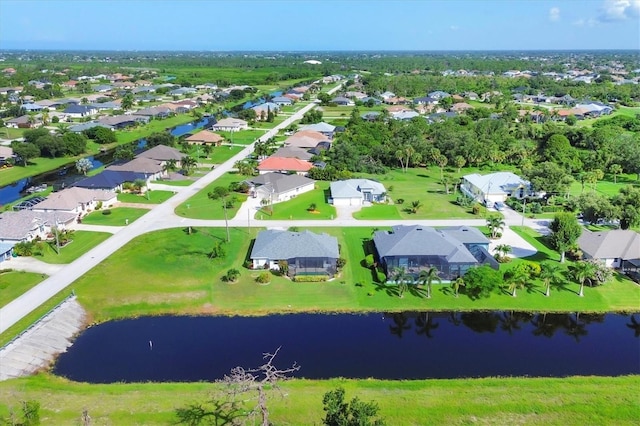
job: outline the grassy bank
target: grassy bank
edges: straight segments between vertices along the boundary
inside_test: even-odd
[[[332,379],[316,381],[297,379],[282,384],[284,398],[272,393],[268,401],[272,423],[280,425],[320,424],[323,417],[322,398],[324,393],[339,386],[345,388],[347,399],[355,397],[365,401],[375,400],[380,408],[379,414],[391,425],[447,424],[452,425],[478,424],[487,425],[570,425],[601,424],[634,425],[640,420],[640,408],[635,393],[629,390],[640,387],[640,378],[636,376],[607,378],[597,377],[547,378],[505,378],[399,381],[359,380]],[[95,424],[171,424],[176,420],[173,409],[197,402],[203,402],[218,389],[218,385],[207,383],[162,383],[95,385],[71,382],[45,374],[32,377],[0,382],[0,416],[8,416],[9,407],[19,410],[20,400],[38,400],[41,405],[40,416],[43,424],[72,425],[78,424],[81,413],[86,408]]]
[[[230,229],[231,242],[224,244],[226,254],[219,258],[210,258],[213,247],[226,238],[225,228],[197,228],[189,235],[186,229],[171,229],[153,232],[138,237],[72,284],[81,303],[97,321],[144,315],[177,314],[207,315],[211,314],[256,315],[283,312],[325,311],[329,312],[475,310],[500,310],[581,312],[637,311],[640,298],[640,287],[619,276],[606,285],[585,289],[585,297],[577,297],[578,284],[569,284],[562,288],[553,290],[550,297],[544,297],[542,284],[533,285],[529,291],[521,291],[516,298],[499,292],[486,299],[472,300],[465,296],[454,297],[448,284],[434,284],[432,299],[426,299],[422,288],[413,287],[401,298],[397,295],[395,286],[374,283],[370,269],[363,267],[361,262],[370,250],[371,228],[331,228],[312,229],[336,236],[347,264],[339,277],[328,283],[295,283],[274,274],[269,285],[260,285],[254,280],[260,272],[243,267],[258,229]],[[234,284],[225,283],[221,278],[230,267],[241,271],[240,280]],[[136,280],[123,280],[122,277],[136,277]]]

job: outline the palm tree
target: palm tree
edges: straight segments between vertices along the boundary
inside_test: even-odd
[[[411,207],[410,209],[411,213],[416,214],[421,207],[422,207],[422,203],[418,200],[411,202]]]
[[[427,293],[427,298],[431,298],[432,282],[436,281],[440,284],[442,280],[439,276],[439,270],[434,267],[430,267],[429,269],[423,270],[419,272],[418,279],[418,283],[426,285]]]
[[[585,282],[590,281],[594,279],[595,272],[595,265],[592,263],[583,261],[579,261],[571,267],[571,275],[573,279],[577,281],[580,285],[579,294],[580,298],[584,296],[583,291]]]
[[[176,170],[177,168],[177,163],[175,159],[170,159],[166,161],[163,166],[163,171],[166,172],[172,172]]]
[[[460,287],[464,287],[465,285],[464,279],[462,277],[458,277],[456,280],[451,283],[452,287],[454,291],[454,295],[456,298],[459,297],[459,291]]]
[[[190,171],[197,166],[197,162],[196,159],[190,156],[185,156],[181,158],[181,163],[182,169],[186,172],[184,173],[188,175],[192,172]]]
[[[436,164],[439,166],[440,170],[441,179],[442,179],[444,172],[444,168],[447,164],[448,162],[448,158],[444,155],[439,155],[435,160]]]
[[[404,267],[401,266],[393,268],[392,273],[393,279],[396,283],[399,297],[403,299],[404,293],[408,289],[407,280],[411,277],[407,273]]]
[[[497,215],[492,215],[487,218],[487,225],[491,231],[491,236],[493,239],[497,238],[498,231],[499,231],[503,230],[506,224],[502,217]]]
[[[613,164],[609,167],[609,171],[614,177],[614,184],[617,183],[617,175],[621,173],[622,173],[623,169],[621,165],[617,164]]]
[[[550,296],[550,288],[552,283],[559,282],[562,278],[560,265],[554,262],[545,261],[540,264],[541,270],[540,277],[544,283],[546,288],[545,292],[545,296],[548,297]]]
[[[69,125],[64,123],[59,123],[56,130],[56,134],[62,136],[69,132],[70,130]]]
[[[512,296],[517,298],[517,289],[525,286],[529,278],[529,274],[522,268],[516,267],[510,271],[506,274],[505,278],[507,282],[509,290],[512,291]]]
[[[506,257],[512,250],[512,248],[510,245],[506,244],[499,244],[501,245],[497,245],[495,249],[496,252],[499,253],[502,258]]]

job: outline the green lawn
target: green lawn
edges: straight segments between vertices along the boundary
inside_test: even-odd
[[[117,140],[117,144],[129,143],[145,137],[153,133],[165,131],[166,129],[194,121],[194,117],[189,114],[178,114],[178,115],[161,120],[152,120],[148,123],[131,129],[132,130],[121,130],[116,132]],[[107,146],[109,148],[116,145],[115,144]]]
[[[111,236],[113,234],[100,232],[82,231],[74,231],[71,238],[72,241],[60,249],[60,255],[56,253],[55,241],[48,242],[43,245],[44,248],[43,255],[36,258],[47,263],[56,264],[64,264],[71,263],[79,257]]]
[[[486,211],[483,207],[480,216],[474,216],[469,208],[463,208],[456,204],[456,194],[445,194],[443,185],[438,182],[440,178],[440,169],[436,167],[427,168],[413,168],[404,173],[399,170],[392,170],[383,175],[360,175],[364,177],[377,180],[384,184],[388,192],[388,197],[394,200],[394,205],[378,204],[364,208],[353,215],[357,219],[431,219],[478,219],[483,217]],[[422,205],[417,213],[409,213],[408,209],[413,201],[420,201]],[[463,169],[460,175],[468,174],[470,169]],[[403,205],[398,203],[398,199],[404,199]],[[453,175],[458,176],[457,170]]]
[[[144,194],[124,193],[120,193],[116,196],[119,202],[128,203],[151,204],[160,204],[172,197],[175,193],[170,191],[152,190],[153,191],[148,191]]]
[[[213,147],[211,153],[207,159],[203,151],[198,159],[198,163],[215,164],[221,164],[225,162],[240,152],[240,151],[245,148],[237,146],[222,146],[218,147]]]
[[[208,198],[208,193],[212,191],[215,187],[220,186],[227,188],[231,183],[244,181],[247,177],[234,173],[226,173],[180,205],[174,210],[178,216],[196,219],[224,219],[224,210],[222,200],[212,200]],[[232,208],[227,208],[227,215],[229,219],[234,217],[240,206],[247,199],[247,194],[234,193],[229,196],[235,196],[237,199]]]
[[[244,130],[237,132],[229,132],[221,131],[215,132],[224,137],[227,142],[235,144],[248,145],[252,143],[257,139],[266,133],[267,129],[263,130]]]
[[[2,307],[24,293],[28,290],[44,280],[47,277],[43,274],[19,271],[0,272],[0,307]],[[2,266],[6,268],[11,267],[10,262],[4,262]]]
[[[268,404],[271,422],[278,425],[298,425],[321,424],[324,416],[322,397],[327,391],[340,387],[345,388],[347,401],[357,396],[362,401],[376,401],[380,407],[379,415],[391,426],[426,425],[596,425],[613,424],[623,426],[636,425],[640,416],[640,408],[635,393],[630,390],[640,387],[640,378],[636,376],[619,377],[519,378],[501,378],[391,381],[385,380],[349,380],[345,379],[315,380],[293,379],[280,384],[282,394],[269,393]],[[175,424],[175,408],[206,400],[219,389],[219,385],[204,382],[194,383],[180,383],[90,384],[73,382],[45,373],[34,376],[0,382],[0,417],[8,416],[10,407],[18,412],[22,400],[35,400],[41,403],[40,416],[44,424],[77,425],[80,414],[86,408],[95,424],[133,424],[160,425]]]
[[[82,220],[82,224],[95,225],[118,226],[125,226],[127,218],[130,224],[148,212],[148,209],[143,209],[124,207],[110,208],[111,214],[105,215],[104,213],[106,209],[95,211],[86,216]]]
[[[590,184],[586,184],[583,191],[582,184],[578,181],[574,181],[570,188],[570,194],[576,196],[583,194],[590,194],[594,192],[598,193],[601,195],[612,196],[618,194],[620,189],[629,185],[636,186],[640,186],[640,182],[635,174],[622,174],[617,176],[617,182],[615,183],[612,175],[606,174],[605,180],[598,182],[594,189]]]
[[[292,199],[285,202],[277,203],[273,205],[273,214],[270,214],[268,206],[264,208],[255,215],[256,219],[273,220],[330,220],[336,218],[336,208],[327,203],[327,194],[329,186],[329,182],[317,181],[315,190],[299,195]],[[315,204],[317,208],[313,211],[309,210],[310,204]]]
[[[153,183],[165,185],[170,186],[176,186],[180,187],[189,186],[195,181],[190,179],[189,179],[186,179],[182,180],[158,180],[151,182]]]
[[[1,128],[0,129],[0,138],[7,139],[16,139],[22,137],[24,132],[26,129],[19,128],[17,129],[15,128],[3,127]]]

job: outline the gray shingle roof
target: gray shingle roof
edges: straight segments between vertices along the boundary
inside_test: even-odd
[[[316,234],[309,231],[296,232],[277,230],[266,230],[260,232],[255,241],[251,254],[251,259],[266,259],[277,260],[306,257],[318,257],[339,258],[339,253],[337,239],[327,234]]]
[[[78,214],[61,212],[56,213],[50,212],[38,212],[30,210],[21,210],[16,212],[12,211],[8,211],[0,214],[0,240],[4,239],[11,240],[21,240],[27,238],[28,234],[33,231],[41,224],[48,226],[55,225],[56,219],[58,223],[68,223],[76,218]]]
[[[116,196],[115,192],[98,189],[88,189],[80,187],[70,187],[57,192],[51,193],[45,200],[33,206],[33,209],[40,210],[72,210],[83,204],[87,204],[93,201],[106,201],[112,199]]]
[[[450,263],[477,263],[476,259],[467,249],[462,243],[446,233],[430,227],[417,225],[409,226],[402,225],[392,227],[392,231],[377,231],[374,235],[374,243],[380,257],[382,258],[392,256],[442,256]]]
[[[271,172],[273,173],[269,173],[263,174],[249,180],[250,183],[261,186],[268,186],[274,189],[274,193],[281,193],[310,184],[315,182],[315,181],[306,177],[295,174],[291,175],[284,174]]]
[[[362,197],[362,189],[370,189],[373,195],[380,195],[386,192],[384,185],[375,181],[367,179],[349,179],[347,180],[337,181],[330,184],[332,198],[353,198]]]
[[[578,245],[583,252],[595,259],[612,259],[619,258],[625,260],[636,259],[640,259],[640,234],[630,230],[616,230],[595,232],[584,230],[578,240]]]
[[[304,149],[295,147],[282,147],[274,152],[273,156],[279,157],[292,158],[297,158],[303,160],[310,160],[313,156],[313,154]]]
[[[168,146],[162,145],[158,145],[137,155],[136,158],[147,158],[162,161],[173,160],[179,161],[187,155],[183,153],[176,149]]]

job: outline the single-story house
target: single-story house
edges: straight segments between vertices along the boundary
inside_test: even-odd
[[[282,96],[279,96],[271,98],[271,102],[280,106],[286,106],[291,105],[295,102],[293,100],[287,97]]]
[[[324,134],[316,131],[310,130],[302,130],[297,132],[293,135],[287,138],[284,142],[284,146],[293,147],[304,149],[308,149],[315,148],[320,142],[329,141],[331,139]]]
[[[11,242],[3,242],[5,243],[0,243],[0,263],[6,260],[10,260],[12,256],[13,250],[15,243]]]
[[[259,164],[257,168],[260,174],[273,172],[286,173],[295,173],[305,176],[313,166],[310,162],[296,158],[276,157],[272,156],[265,159]]]
[[[79,118],[83,117],[92,116],[98,113],[98,111],[95,107],[88,105],[70,105],[62,111],[66,116],[74,118]]]
[[[7,211],[0,214],[0,243],[16,243],[26,241],[30,241],[38,237],[42,239],[46,239],[48,233],[57,225],[59,229],[65,229],[68,224],[76,220],[78,214],[63,212],[44,212],[25,209],[17,211]]]
[[[496,202],[504,202],[510,197],[515,197],[519,199],[532,195],[531,186],[529,182],[524,180],[516,174],[509,172],[497,172],[486,175],[481,175],[476,173],[464,176],[461,186],[461,191],[470,197],[489,206]]]
[[[398,225],[392,227],[392,231],[376,231],[373,240],[378,259],[385,269],[388,277],[392,280],[395,268],[404,268],[404,272],[410,274],[415,278],[419,275],[420,271],[434,267],[438,269],[440,278],[444,280],[452,280],[464,275],[469,268],[485,263],[496,269],[500,266],[488,252],[489,241],[478,229],[463,226],[439,229],[418,225]]]
[[[314,189],[315,185],[315,181],[306,177],[295,174],[291,175],[271,172],[260,175],[247,180],[247,182],[251,187],[250,191],[256,198],[269,200],[271,204],[286,201],[299,195]]]
[[[143,124],[148,123],[150,119],[148,116],[132,115],[119,115],[115,116],[108,116],[99,118],[96,122],[110,126],[116,129],[120,129],[139,124]]]
[[[301,131],[312,131],[321,133],[330,138],[331,139],[336,131],[336,126],[330,124],[325,122],[318,123],[300,126],[299,129]]]
[[[387,91],[384,92],[379,95],[383,100],[385,100],[391,98],[396,97],[396,96],[393,92]]]
[[[428,97],[439,99],[443,99],[452,96],[448,93],[443,91],[438,90],[436,91],[435,91],[428,93]]]
[[[364,120],[369,121],[374,121],[378,119],[380,117],[381,113],[382,112],[376,111],[371,111],[361,114],[361,118]]]
[[[4,165],[5,164],[10,160],[14,158],[15,158],[15,156],[12,148],[7,146],[0,146],[0,165]]]
[[[106,128],[110,130],[114,130],[114,128],[113,127],[96,121],[94,121],[90,122],[80,123],[69,127],[69,131],[72,132],[76,133],[80,133],[86,130],[88,130],[95,127],[102,127]]]
[[[419,116],[419,113],[418,113],[414,111],[401,111],[403,112],[398,112],[391,114],[392,118],[397,120],[404,121],[408,121],[413,119],[414,118]]]
[[[414,104],[421,105],[434,105],[438,103],[438,99],[428,96],[424,96],[426,97],[421,97],[413,99]]]
[[[224,118],[216,122],[212,127],[212,131],[224,131],[235,132],[248,129],[248,123],[242,119],[234,118]]]
[[[594,259],[603,261],[608,267],[627,269],[635,269],[640,268],[640,234],[631,230],[620,230],[600,231],[594,232],[584,229],[577,243],[585,259]]]
[[[132,160],[125,163],[109,166],[104,170],[110,170],[141,173],[146,177],[145,181],[148,182],[161,178],[165,173],[165,168],[162,161],[149,158],[137,157]]]
[[[453,105],[450,109],[452,111],[457,113],[461,113],[473,108],[473,106],[467,103],[463,102],[458,102]]]
[[[45,200],[33,206],[32,210],[37,211],[50,212],[54,211],[78,214],[82,214],[95,209],[98,202],[102,202],[103,206],[108,207],[113,205],[117,200],[117,194],[112,191],[97,189],[87,189],[78,186],[64,189],[58,192],[54,192],[48,195]]]
[[[369,202],[383,202],[386,196],[386,189],[381,183],[368,179],[350,179],[346,180],[338,181],[330,183],[331,199],[331,203],[336,206],[352,206],[363,205]]]
[[[307,161],[311,159],[314,155],[314,154],[304,149],[293,147],[288,146],[286,147],[282,147],[275,151],[272,155],[275,157],[294,158],[298,158],[298,159]]]
[[[361,101],[365,104],[369,104],[371,103],[375,105],[379,105],[383,102],[382,101],[376,98],[372,97],[366,97],[361,99]]]
[[[157,145],[135,156],[137,158],[152,159],[160,162],[163,164],[171,160],[177,161],[176,162],[179,167],[181,159],[187,155],[175,148],[164,145]]]
[[[211,145],[220,146],[224,139],[225,138],[213,132],[207,130],[203,130],[190,136],[184,139],[188,144],[203,145]]]
[[[267,120],[269,112],[274,114],[280,110],[280,106],[277,104],[272,102],[269,102],[251,107],[256,113],[256,119],[260,121],[261,120]]]
[[[169,117],[173,113],[172,109],[167,107],[158,106],[156,107],[151,107],[142,109],[135,112],[135,115],[148,117],[163,118]]]
[[[22,105],[22,108],[27,112],[41,112],[45,107],[42,105],[35,103],[26,103]]]
[[[5,122],[6,127],[11,128],[27,128],[38,127],[42,125],[41,116],[33,116],[33,118],[27,114],[22,116],[7,120]]]
[[[348,98],[340,96],[333,98],[330,102],[335,104],[339,106],[351,106],[355,105],[354,101]]]
[[[288,275],[292,277],[299,275],[326,275],[333,276],[336,272],[337,268],[336,264],[339,257],[339,249],[337,239],[327,234],[317,234],[309,231],[297,232],[269,229],[259,233],[254,243],[250,256],[254,269],[269,269],[280,270],[279,261],[286,261],[288,265]]]
[[[148,177],[147,174],[128,171],[114,170],[105,170],[95,175],[86,178],[74,183],[74,186],[83,188],[108,190],[113,191],[122,191],[124,182],[133,182],[137,180],[143,180],[147,181]]]

